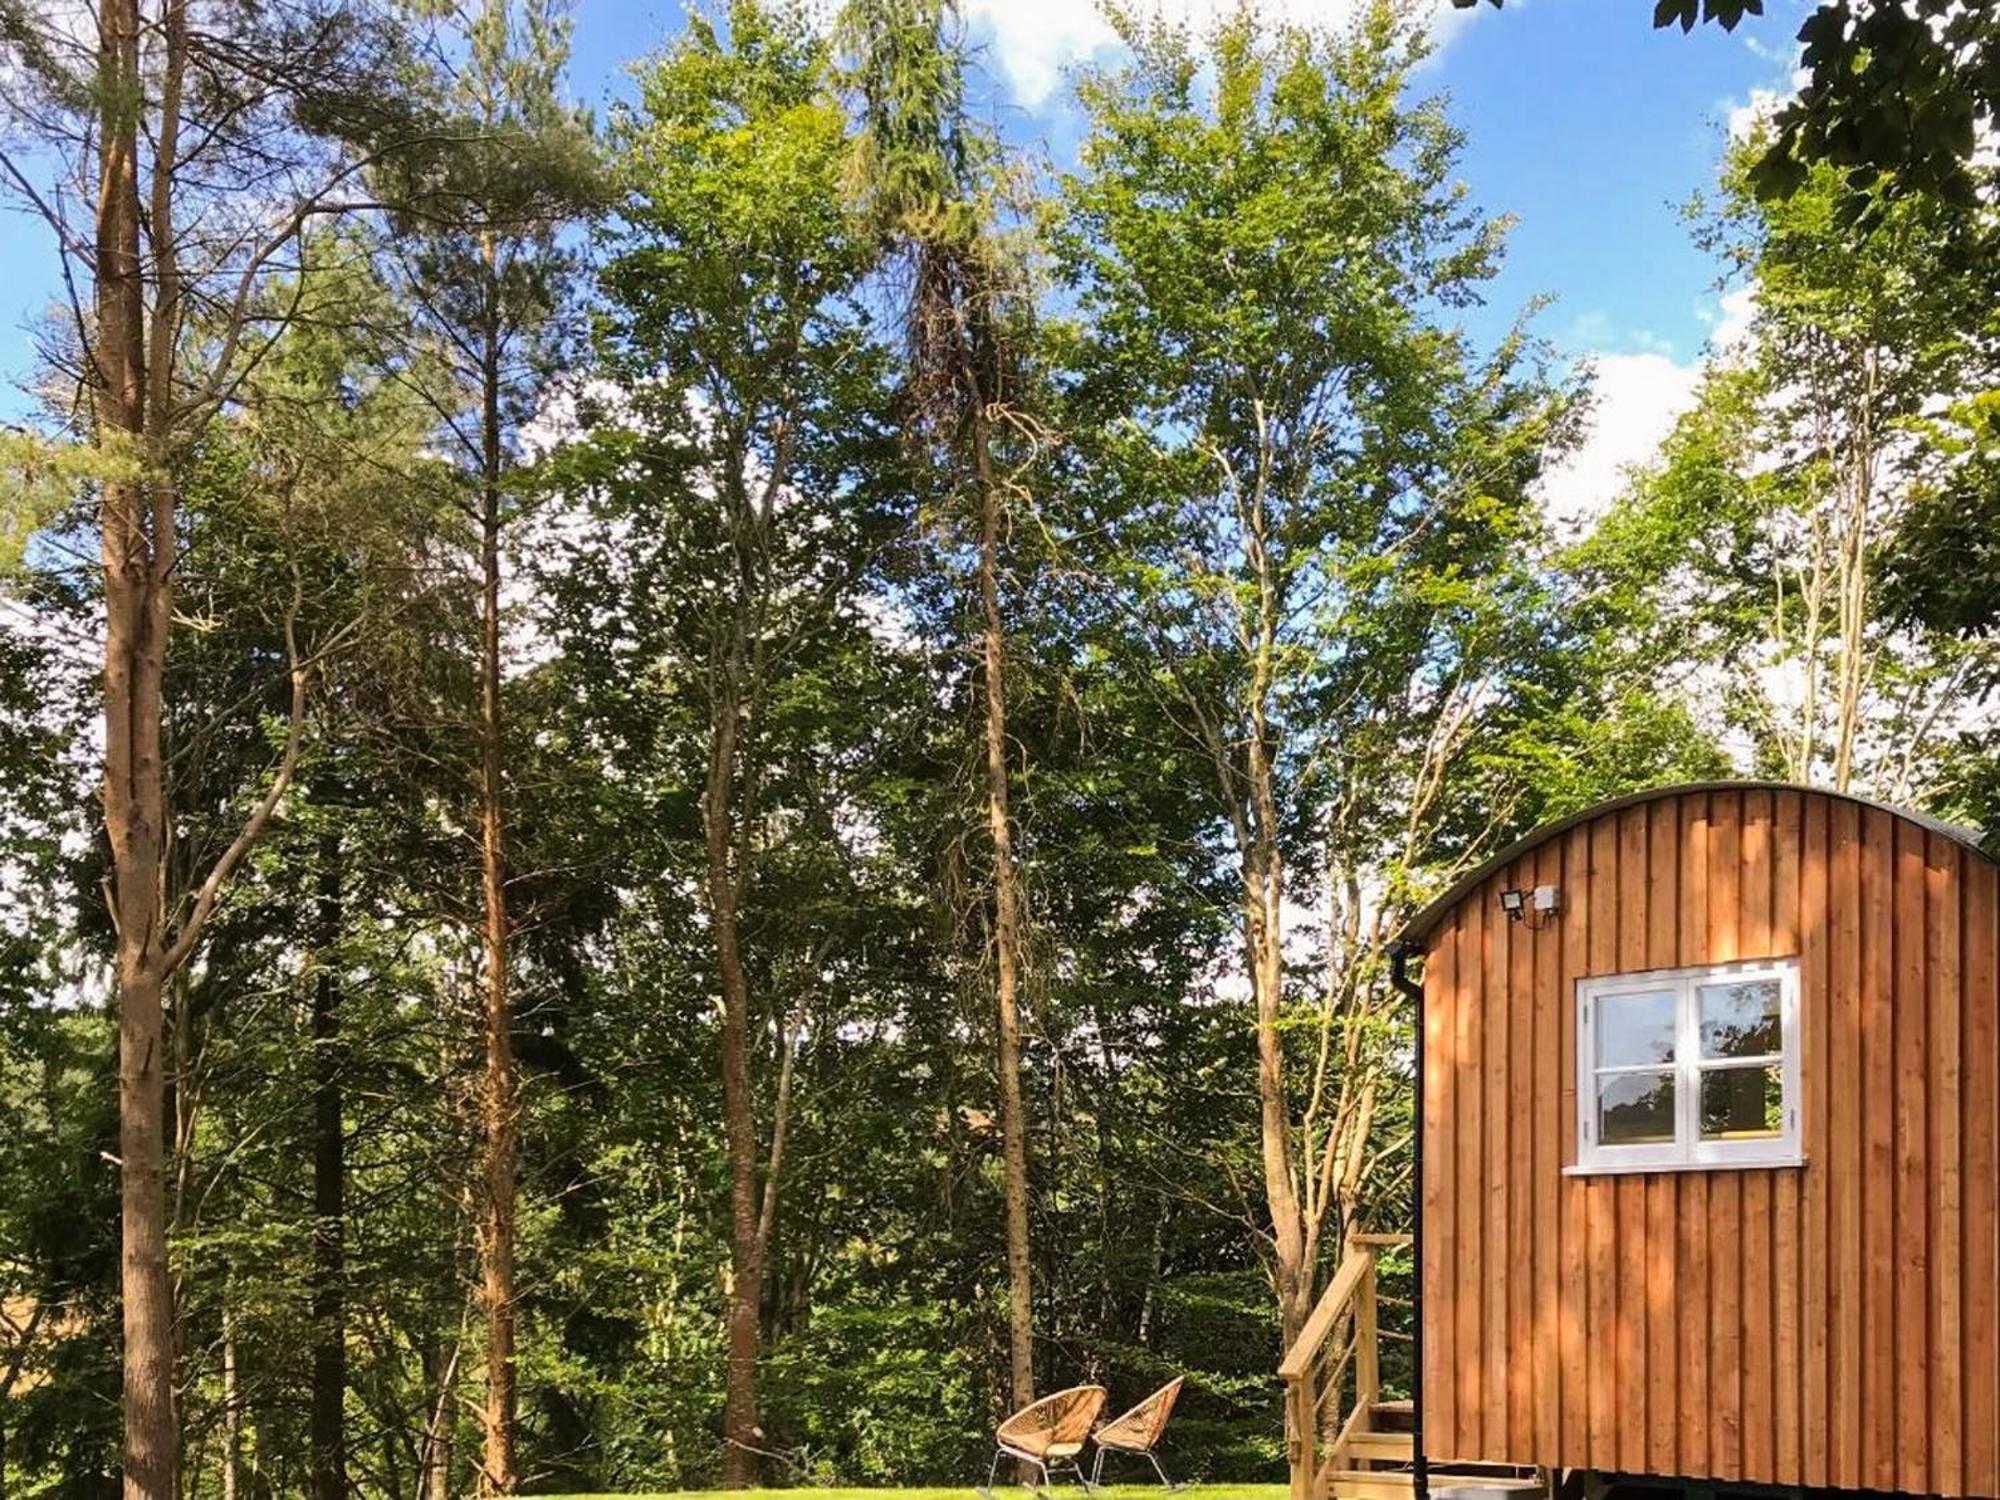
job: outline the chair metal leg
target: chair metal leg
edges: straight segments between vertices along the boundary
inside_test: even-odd
[[[1171,1494],[1189,1488],[1189,1484],[1173,1482],[1167,1474],[1156,1453],[1151,1450],[1130,1450],[1120,1449],[1119,1452],[1132,1452],[1144,1456],[1153,1467],[1164,1490]],[[1100,1447],[1097,1452],[1093,1473],[1086,1487],[1093,1493],[1100,1487],[1101,1473],[1106,1456],[1111,1451]]]
[[[1034,1494],[1045,1494],[1050,1487],[1048,1466],[1041,1460],[1030,1455],[996,1446],[985,1485],[978,1488],[978,1493],[986,1500],[997,1500],[996,1480],[1000,1463],[1004,1460],[1020,1465],[1032,1465],[1040,1477],[1039,1483],[1023,1478],[1020,1482]]]

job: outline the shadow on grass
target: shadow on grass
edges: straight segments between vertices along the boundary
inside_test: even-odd
[[[638,1492],[621,1495],[542,1497],[538,1500],[978,1500],[974,1485],[959,1487],[889,1489],[801,1488],[724,1491]],[[1202,1484],[1177,1492],[1174,1500],[1283,1500],[1288,1490],[1283,1484]],[[1165,1493],[1156,1485],[1105,1486],[1096,1492],[1101,1500],[1157,1500]],[[1023,1486],[997,1486],[996,1500],[1029,1500],[1031,1492]],[[1050,1492],[1059,1500],[1085,1500],[1085,1491],[1074,1485],[1058,1485]]]

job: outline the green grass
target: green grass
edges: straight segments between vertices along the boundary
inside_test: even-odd
[[[971,1485],[954,1488],[858,1489],[800,1488],[739,1491],[687,1491],[650,1495],[552,1497],[556,1500],[978,1500],[976,1491]],[[1201,1484],[1177,1493],[1176,1500],[1282,1500],[1288,1490],[1282,1484]],[[1160,1500],[1162,1492],[1157,1485],[1106,1486],[1097,1493],[1112,1500]],[[1028,1500],[1028,1491],[1019,1486],[997,1486],[995,1500]],[[1083,1492],[1074,1485],[1056,1487],[1061,1500],[1083,1500]]]

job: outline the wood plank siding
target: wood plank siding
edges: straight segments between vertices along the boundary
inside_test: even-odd
[[[2000,1499],[2000,868],[1947,829],[1839,794],[1749,783],[1676,790],[1621,802],[1530,840],[1413,926],[1424,982],[1424,1447],[1431,1458],[1789,1486],[1860,1488]],[[1576,986],[1583,977],[1768,957],[1797,957],[1801,1166],[1580,1176],[1563,1173],[1577,1159]],[[1500,891],[1558,885],[1563,910],[1540,923],[1507,920]]]

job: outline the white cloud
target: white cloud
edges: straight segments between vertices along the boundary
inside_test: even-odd
[[[1726,118],[1728,139],[1733,143],[1749,139],[1762,124],[1770,119],[1789,95],[1770,88],[1757,87],[1752,89],[1747,100],[1731,105]]]
[[[1628,470],[1651,459],[1681,413],[1691,405],[1699,371],[1656,352],[1593,355],[1595,397],[1584,442],[1541,480],[1540,494],[1549,517],[1562,530],[1584,530],[1600,516],[1624,487]]]
[[[1097,6],[1088,0],[971,0],[966,9],[977,37],[989,45],[996,68],[1007,80],[1017,103],[1036,109],[1057,89],[1064,67],[1090,59],[1117,44],[1115,34]]]
[[[1748,334],[1756,312],[1756,286],[1752,283],[1731,289],[1720,298],[1718,310],[1702,314],[1711,324],[1708,344],[1718,353],[1727,353],[1741,343]]]
[[[1745,33],[1742,38],[1746,50],[1753,56],[1765,62],[1781,68],[1790,69],[1796,65],[1799,48],[1796,44],[1788,46],[1775,46],[1762,40],[1753,33]]]
[[[1592,309],[1574,315],[1556,337],[1556,342],[1562,349],[1596,351],[1599,356],[1615,353],[1652,353],[1670,357],[1676,352],[1672,341],[1650,329],[1642,327],[1622,327],[1601,309]]]
[[[1118,48],[1117,36],[1096,0],[968,0],[964,8],[976,40],[987,45],[996,71],[1007,80],[1016,104],[1038,110],[1060,86],[1065,69],[1100,58]],[[1266,13],[1285,20],[1331,25],[1345,24],[1360,8],[1360,0],[1273,0]],[[1158,0],[1150,9],[1171,22],[1203,27],[1234,10],[1238,0]],[[1469,20],[1473,12],[1458,10],[1445,0],[1436,0],[1432,28],[1434,43],[1441,47]]]

